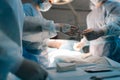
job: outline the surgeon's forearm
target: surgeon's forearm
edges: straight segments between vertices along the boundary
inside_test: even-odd
[[[47,46],[53,48],[58,48],[59,50],[59,48],[62,44],[63,42],[58,40],[52,39],[47,42]]]
[[[94,40],[100,37],[105,35],[105,32],[102,30],[97,31],[91,30],[93,31],[84,32],[83,34],[87,39],[87,40],[91,41],[89,40]]]
[[[32,31],[33,32],[37,32],[38,31],[39,32],[43,30],[41,25],[39,21],[39,18],[35,17],[25,17],[23,29],[24,32],[28,31],[31,32]]]

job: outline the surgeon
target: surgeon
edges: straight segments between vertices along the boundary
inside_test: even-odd
[[[56,36],[57,35],[57,31],[59,31],[61,26],[63,26],[69,28],[71,27],[71,26],[72,25],[66,24],[58,24],[53,22],[55,21],[45,19],[42,15],[41,12],[45,12],[49,10],[52,6],[52,2],[55,0],[32,0],[31,3],[27,3],[23,4],[23,6],[24,12],[26,16],[25,21],[25,23],[24,29],[25,29],[27,25],[29,29],[30,27],[32,31],[33,32],[27,31],[30,33],[26,33],[26,31],[24,31],[23,36],[23,41],[24,53],[23,51],[24,55],[23,56],[36,62],[39,62],[39,54],[43,51],[45,50],[46,46],[47,46],[58,49],[62,44],[63,44],[64,40],[58,41],[54,39],[51,40],[50,38],[52,38]],[[39,24],[42,30],[41,31],[35,30],[34,29],[36,24]],[[31,28],[30,26],[32,26],[27,24],[26,23],[26,22],[30,22],[29,21],[37,23]],[[74,29],[78,29],[73,26],[72,27],[72,28],[72,29],[65,31],[66,32],[73,31]]]
[[[92,5],[89,7],[93,10],[88,14],[87,19],[87,29],[83,31],[82,35],[84,36],[84,37],[78,45],[74,46],[74,49],[78,50],[82,47],[84,47],[80,45],[86,44],[83,42],[87,40],[90,42],[90,50],[89,50],[90,52],[86,55],[83,57],[87,57],[92,55],[95,56],[106,56],[118,62],[120,62],[120,57],[117,55],[120,55],[120,37],[119,39],[120,31],[120,3],[116,1],[112,0],[90,0],[90,1]]]
[[[34,62],[27,60],[22,57],[22,45],[21,47],[22,39],[22,30],[24,19],[24,15],[22,7],[21,0],[0,0],[0,80],[11,80],[8,78],[8,74],[11,73],[14,75],[15,75],[22,80],[45,80],[47,76],[47,72],[39,65]]]

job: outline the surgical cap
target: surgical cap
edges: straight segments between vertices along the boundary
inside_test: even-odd
[[[92,3],[96,5],[96,4],[100,2],[106,1],[108,0],[90,0]]]
[[[32,0],[36,3],[38,4],[41,3],[42,3],[46,0]]]

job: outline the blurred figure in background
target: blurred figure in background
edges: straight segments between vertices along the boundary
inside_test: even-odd
[[[46,40],[52,37],[54,37],[58,34],[57,33],[55,29],[55,25],[53,21],[52,20],[48,20],[43,17],[40,11],[43,10],[41,11],[46,11],[50,9],[52,5],[51,4],[49,1],[41,0],[32,0],[31,3],[27,3],[23,4],[24,14],[25,12],[26,18],[25,16],[25,21],[28,21],[28,23],[31,19],[31,23],[29,26],[27,22],[25,22],[23,37],[23,49],[24,47],[23,51],[24,49],[23,54],[24,52],[23,56],[29,59],[33,60],[37,62],[40,60],[38,60],[38,56],[42,51],[44,47],[45,49],[46,41]],[[38,27],[36,30],[33,28],[37,28],[35,27],[37,23],[38,24],[40,25],[36,27]],[[41,30],[42,31],[38,31],[38,29],[40,26]],[[32,24],[33,23],[35,22],[35,24]],[[27,31],[24,30],[26,29]],[[29,30],[31,29],[32,31]],[[30,26],[32,25],[32,27]],[[27,30],[26,28],[27,26]],[[47,5],[44,5],[45,4]]]

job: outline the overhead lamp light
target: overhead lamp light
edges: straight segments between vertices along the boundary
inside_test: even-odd
[[[62,5],[67,4],[73,1],[74,0],[55,0],[51,3],[57,5]]]

